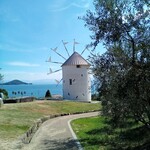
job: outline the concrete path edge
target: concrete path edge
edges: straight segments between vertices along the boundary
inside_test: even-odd
[[[83,148],[80,143],[76,135],[71,126],[71,121],[75,120],[77,119],[70,119],[68,122],[69,129],[70,129],[72,136],[74,139],[77,145],[79,150],[83,150]]]
[[[62,116],[70,115],[81,114],[93,112],[98,112],[101,110],[90,110],[92,111],[79,112],[71,113],[57,114],[47,116],[43,116],[42,118],[37,119],[37,121],[30,127],[28,131],[21,136],[20,139],[22,142],[22,143],[27,144],[29,144],[32,139],[32,137],[33,137],[35,133],[44,122],[50,119]]]

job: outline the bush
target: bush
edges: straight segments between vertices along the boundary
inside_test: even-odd
[[[99,94],[92,94],[92,100],[95,101],[100,101],[100,99]]]
[[[3,93],[4,95],[4,99],[8,98],[8,92],[4,89],[0,89],[0,93]]]

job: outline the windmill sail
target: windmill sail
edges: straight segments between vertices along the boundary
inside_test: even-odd
[[[69,53],[66,47],[66,44],[68,44],[68,42],[64,42],[62,39],[62,42],[66,51],[68,55],[68,57],[70,57]]]
[[[88,48],[87,46],[86,48],[90,53],[92,56],[95,56],[95,54],[91,52]]]
[[[86,49],[87,51],[87,45],[83,51],[82,50],[81,56],[85,51]]]
[[[59,71],[63,69],[59,69],[54,71],[53,72],[51,68],[49,68],[49,73],[47,73],[47,75],[58,72]]]
[[[55,73],[63,69],[59,69],[52,72]]]
[[[63,79],[59,80],[55,79],[56,83],[57,83],[56,87],[59,85],[62,80]]]
[[[49,74],[53,73],[51,68],[49,68],[49,73],[46,74],[49,75]]]
[[[60,81],[56,79],[55,80],[58,85]]]
[[[51,58],[50,56],[48,60],[45,61],[47,62],[51,62]]]
[[[62,64],[64,63],[61,62],[52,62],[50,63]]]
[[[56,62],[51,60],[51,58],[50,56],[48,60],[45,61],[47,62],[59,64],[64,64],[61,62]]]
[[[75,45],[77,44],[81,44],[77,42],[76,42],[74,38],[73,50],[74,53],[75,51]]]
[[[61,57],[65,60],[67,59],[55,50],[57,50],[57,47],[54,49],[51,48],[51,50],[52,50]]]
[[[52,50],[56,52],[57,48],[57,47]]]

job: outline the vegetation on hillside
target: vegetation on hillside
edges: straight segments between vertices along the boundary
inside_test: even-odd
[[[10,81],[2,84],[5,85],[25,85],[23,84],[27,85],[25,84],[31,84],[33,83],[28,83],[18,80],[14,80]]]

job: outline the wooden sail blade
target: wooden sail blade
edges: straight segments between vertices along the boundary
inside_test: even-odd
[[[53,49],[52,50],[56,52],[57,48],[57,47]]]
[[[48,75],[53,73],[52,69],[50,68],[49,67],[49,72],[46,74]]]
[[[77,44],[81,44],[77,42],[76,42],[74,38],[73,50],[74,53],[75,51],[75,45]]]
[[[47,62],[51,62],[51,58],[50,56],[48,60],[45,61]]]
[[[63,69],[59,69],[54,71],[51,73],[55,73]]]
[[[56,79],[55,80],[57,84],[56,87],[61,83],[62,79],[60,81]]]
[[[49,73],[47,73],[47,75],[58,72],[59,71],[63,69],[59,69],[54,71],[53,72],[51,68],[49,68]]]
[[[89,51],[92,56],[95,56],[95,54],[91,52],[92,51],[87,48],[89,47],[85,48]]]
[[[82,50],[81,56],[85,51],[86,49],[87,51],[87,45],[83,51]]]
[[[51,57],[49,57],[49,58],[46,62],[54,63],[59,64],[64,64],[62,62],[58,62],[52,61]]]
[[[49,69],[50,73],[53,73],[52,69],[50,67]]]
[[[70,56],[70,55],[66,47],[66,44],[68,44],[68,42],[64,42],[62,39],[62,42],[66,51],[68,55],[69,58]]]
[[[56,79],[55,80],[58,85],[60,81]]]
[[[56,49],[57,48],[53,49],[51,47],[51,51],[52,50],[58,55],[65,60],[68,60],[54,49]]]
[[[61,62],[52,62],[50,63],[62,64],[64,63]]]

